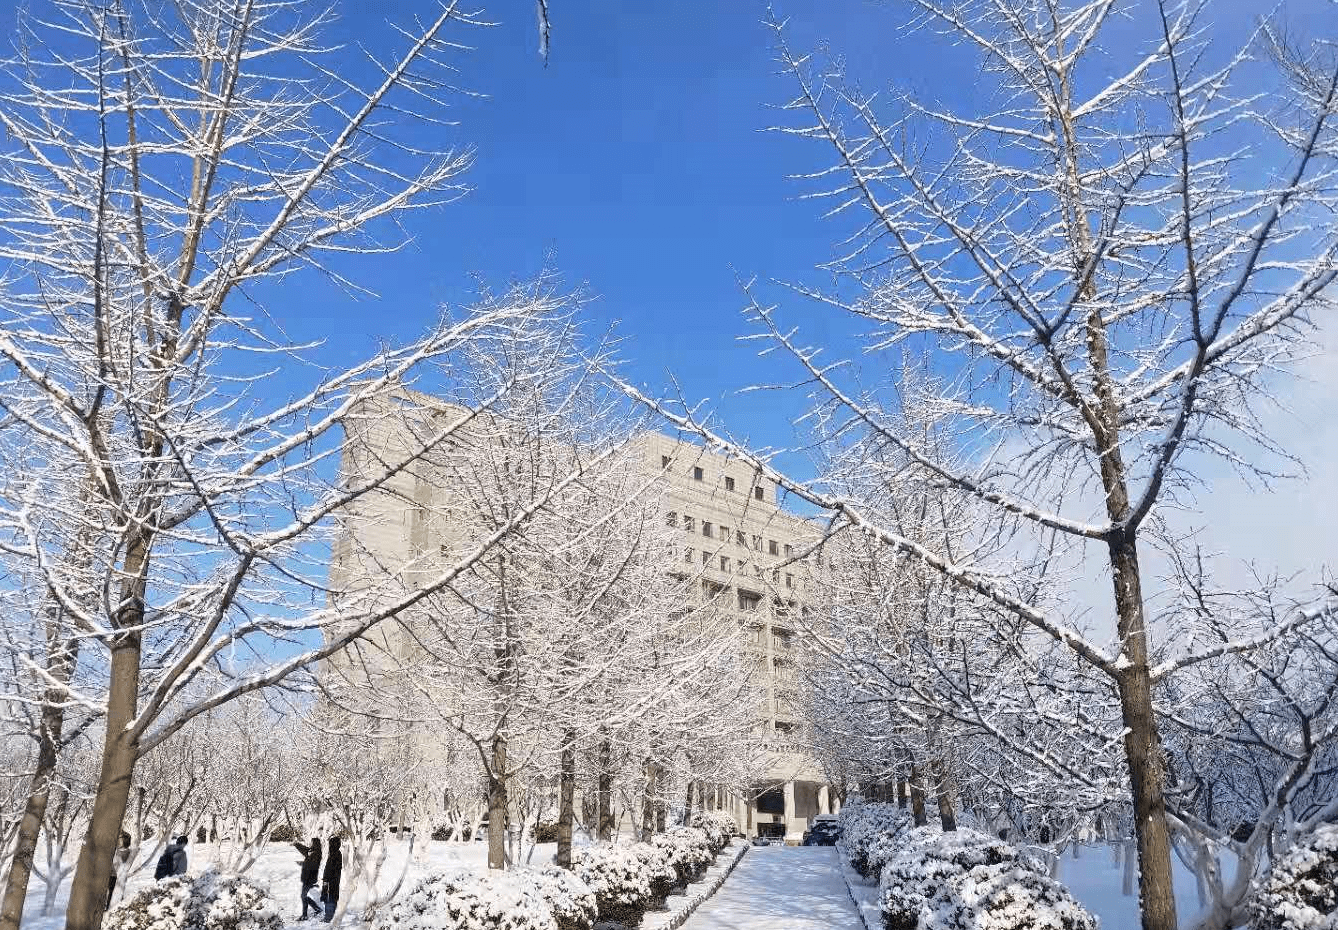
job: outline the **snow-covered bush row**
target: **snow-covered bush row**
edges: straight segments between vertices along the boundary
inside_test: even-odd
[[[903,832],[899,849],[882,869],[879,902],[886,930],[1097,930],[1098,921],[1071,897],[1065,888],[1050,877],[1040,862],[1021,856],[1015,848],[989,835],[965,828],[943,834],[938,828],[922,827]]]
[[[1318,828],[1306,842],[1299,844],[1277,860],[1261,883],[1250,905],[1252,930],[1331,930],[1338,927],[1338,825],[1326,825]]]
[[[596,897],[590,887],[572,872],[555,866],[551,866],[536,870],[522,870],[515,873],[518,879],[528,882],[535,892],[550,908],[559,930],[591,930],[598,915]]]
[[[533,873],[487,871],[479,872],[461,869],[425,877],[409,892],[378,913],[371,930],[559,930],[555,915]]]
[[[841,842],[853,867],[865,878],[877,876],[882,865],[892,857],[899,847],[903,836],[913,825],[910,812],[891,803],[853,801],[840,811],[838,820],[842,827]]]
[[[268,891],[239,876],[221,875],[211,869],[193,878],[184,876],[165,879],[143,889],[108,912],[102,924],[103,930],[279,930],[282,926],[277,907]]]
[[[678,874],[672,863],[666,850],[657,844],[646,842],[636,842],[630,847],[642,864],[651,890],[649,905],[656,907],[661,906],[673,887],[678,883]]]
[[[720,811],[697,811],[691,816],[690,825],[703,831],[711,845],[718,851],[724,848],[738,831],[738,826],[736,820],[728,814]]]
[[[670,864],[677,871],[677,884],[684,884],[696,880],[714,859],[715,852],[704,831],[693,827],[676,827],[665,833],[653,835],[651,842],[665,852]]]
[[[641,857],[632,845],[614,845],[600,844],[573,850],[573,869],[579,879],[587,885],[596,897],[598,912],[601,919],[634,924],[639,920],[651,898],[652,892],[648,871]]]

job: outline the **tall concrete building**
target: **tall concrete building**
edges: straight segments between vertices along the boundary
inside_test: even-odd
[[[750,690],[758,702],[758,738],[766,748],[764,779],[747,791],[731,795],[726,804],[747,834],[798,839],[816,814],[832,812],[837,801],[820,768],[804,749],[803,721],[795,704],[799,670],[802,621],[815,577],[822,571],[820,552],[807,552],[820,537],[816,525],[781,508],[776,487],[743,463],[665,435],[650,432],[635,441],[647,472],[664,475],[665,521],[681,534],[674,548],[674,571],[698,574],[705,594],[730,609],[744,628],[751,667]]]
[[[735,816],[745,833],[797,840],[815,815],[832,811],[836,801],[818,765],[805,753],[801,719],[794,704],[800,656],[800,623],[814,578],[821,569],[819,553],[804,554],[819,535],[815,525],[781,508],[775,487],[742,463],[656,432],[638,436],[632,445],[648,476],[658,477],[666,524],[674,529],[673,561],[664,570],[699,579],[701,594],[731,612],[745,632],[750,668],[748,690],[756,700],[756,736],[765,750],[762,780],[740,792],[711,792],[708,796]],[[346,531],[332,552],[331,579],[333,589],[349,592],[377,590],[386,573],[394,573],[397,584],[413,589],[417,577],[426,578],[453,529],[433,523],[450,507],[435,506],[451,497],[444,471],[422,463],[399,473],[382,492],[362,497],[344,516]],[[414,416],[366,415],[350,426],[341,465],[345,481],[353,481],[367,464],[395,459],[413,445],[409,431],[416,416],[454,417],[455,410],[416,394]],[[398,652],[396,643],[385,642],[381,648]]]

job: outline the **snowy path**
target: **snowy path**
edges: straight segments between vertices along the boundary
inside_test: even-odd
[[[788,847],[770,846],[751,849],[718,892],[684,923],[684,930],[765,930],[771,928],[794,930],[864,930],[839,872],[835,849],[830,847]]]

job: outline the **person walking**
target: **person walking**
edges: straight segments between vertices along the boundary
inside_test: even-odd
[[[322,906],[310,898],[309,894],[316,886],[319,878],[322,855],[322,848],[319,838],[313,837],[309,846],[298,843],[291,844],[303,855],[300,864],[300,876],[302,908],[301,920],[307,919],[309,910],[319,916],[322,912]]]
[[[329,849],[323,874],[323,881],[321,899],[325,904],[324,921],[329,922],[333,919],[340,892],[340,881],[342,874],[342,865],[341,840],[337,836],[330,839],[329,844]]]
[[[179,851],[184,854],[184,850],[180,845],[183,838],[179,838],[168,843],[156,864],[154,878],[158,880],[171,877],[176,874],[176,858]]]
[[[173,864],[172,875],[175,876],[185,875],[187,870],[188,862],[186,847],[188,843],[188,836],[182,835],[176,839],[176,848],[173,858]]]

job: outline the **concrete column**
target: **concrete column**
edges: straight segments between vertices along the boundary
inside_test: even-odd
[[[818,808],[820,814],[830,814],[830,794],[829,787],[824,784],[818,787]]]
[[[796,809],[795,798],[795,782],[791,780],[785,783],[783,788],[784,804],[784,821],[787,839],[795,832]]]

